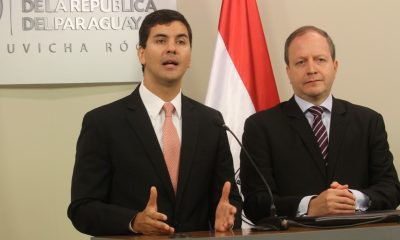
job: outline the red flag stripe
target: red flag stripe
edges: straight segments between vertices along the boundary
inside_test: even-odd
[[[221,9],[221,15],[219,25],[219,31],[224,41],[225,45],[234,64],[248,92],[257,111],[269,108],[279,103],[279,98],[271,65],[261,22],[257,6],[256,0],[224,0]]]

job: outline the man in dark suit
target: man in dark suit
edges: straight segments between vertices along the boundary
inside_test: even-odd
[[[331,89],[338,66],[333,42],[326,32],[313,26],[306,26],[298,29],[289,36],[285,45],[285,58],[287,74],[295,94],[288,102],[283,102],[275,107],[255,114],[248,118],[244,126],[243,142],[271,187],[278,215],[291,217],[307,215],[312,216],[345,213],[352,213],[356,211],[394,209],[400,204],[400,186],[389,147],[383,119],[381,115],[370,109],[334,98],[331,94]],[[241,153],[241,187],[244,198],[244,212],[254,223],[269,215],[270,200],[264,185],[245,155]]]
[[[139,31],[139,45],[137,53],[142,66],[144,77],[143,81],[131,95],[112,103],[93,110],[85,115],[77,145],[77,150],[72,182],[72,200],[68,210],[68,215],[75,227],[81,232],[92,235],[114,235],[138,233],[147,234],[171,234],[178,232],[208,230],[213,227],[218,231],[229,231],[233,226],[240,227],[241,199],[234,181],[233,163],[225,130],[215,124],[215,119],[223,117],[220,113],[181,94],[182,78],[190,64],[191,56],[192,33],[189,24],[181,14],[172,10],[159,10],[148,15],[144,20]]]

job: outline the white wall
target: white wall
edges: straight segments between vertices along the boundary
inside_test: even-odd
[[[70,198],[70,184],[75,152],[75,147],[83,114],[94,107],[107,103],[130,93],[135,86],[131,84],[104,85],[24,86],[0,86],[0,232],[3,239],[88,239],[88,236],[78,233],[72,226],[66,215],[66,211]],[[281,100],[287,100],[293,92],[286,76],[283,58],[283,45],[288,34],[301,25],[312,24],[322,28],[329,32],[337,45],[337,56],[340,66],[333,92],[335,96],[375,109],[384,116],[396,167],[400,170],[400,124],[400,110],[396,106],[396,97],[400,86],[396,70],[399,64],[400,43],[400,2],[395,0],[338,0],[334,1],[296,0],[258,0],[259,10],[263,23],[270,55]],[[184,93],[202,102],[205,98],[216,36],[221,0],[178,0],[178,9],[187,17],[193,28],[194,38],[192,66],[185,78]]]

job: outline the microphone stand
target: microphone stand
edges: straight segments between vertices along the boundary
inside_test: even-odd
[[[222,122],[222,123],[218,124],[227,131],[233,136],[244,152],[246,156],[249,160],[255,170],[260,177],[266,187],[269,196],[271,201],[270,210],[270,216],[262,219],[258,222],[257,223],[255,230],[271,230],[275,231],[282,230],[287,230],[289,226],[288,225],[288,220],[282,217],[278,217],[276,213],[276,208],[273,199],[273,195],[269,186],[269,185],[250,155],[246,149],[241,142],[233,132],[227,125]]]

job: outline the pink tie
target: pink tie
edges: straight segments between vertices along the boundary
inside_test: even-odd
[[[163,129],[162,141],[163,143],[163,150],[164,156],[169,173],[170,177],[175,192],[176,194],[177,187],[179,167],[180,151],[180,143],[176,128],[175,127],[172,120],[172,114],[175,109],[173,104],[168,102],[163,105],[163,107],[165,114],[165,119]]]

